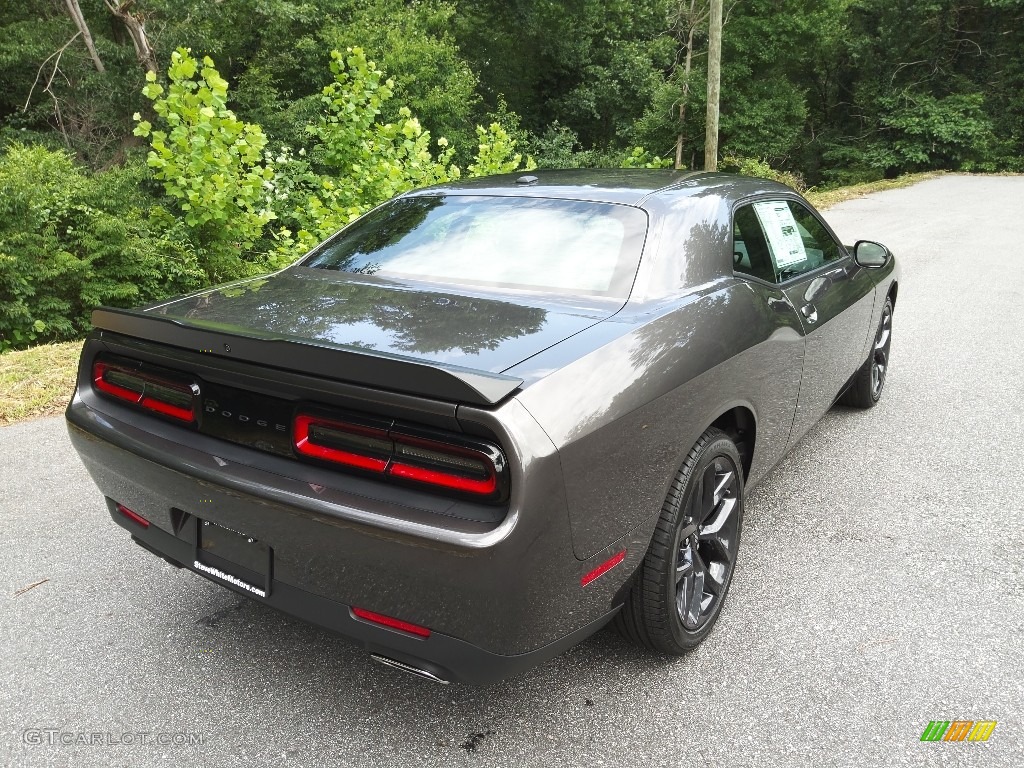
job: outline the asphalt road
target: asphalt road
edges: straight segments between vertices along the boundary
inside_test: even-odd
[[[608,631],[521,677],[487,689],[429,684],[373,664],[355,646],[167,565],[141,550],[109,521],[100,498],[67,441],[62,418],[0,428],[0,764],[21,766],[526,765],[867,766],[893,765],[1024,766],[1024,335],[1024,178],[946,177],[842,204],[826,215],[846,242],[870,237],[889,244],[902,262],[903,276],[894,322],[893,363],[883,402],[870,413],[834,409],[749,498],[738,571],[722,619],[708,642],[686,658],[668,661],[643,654]],[[920,743],[919,738],[929,720],[998,720],[987,743]],[[18,596],[15,591],[43,579],[49,580]]]

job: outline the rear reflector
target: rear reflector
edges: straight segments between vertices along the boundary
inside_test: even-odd
[[[148,520],[135,512],[120,504],[116,504],[117,511],[130,520],[144,528],[148,528],[150,524]]]
[[[293,423],[293,444],[298,454],[407,481],[493,500],[502,495],[501,480],[505,471],[504,457],[496,447],[485,442],[453,435],[451,440],[421,437],[406,430],[339,420],[299,413]]]
[[[198,386],[193,383],[174,382],[149,373],[102,361],[96,361],[93,366],[93,383],[96,390],[116,398],[139,406],[147,410],[190,423],[195,419],[195,403]]]
[[[428,638],[432,632],[427,628],[360,608],[352,607],[351,610],[354,615],[362,620],[402,631],[423,638]]]
[[[589,572],[581,578],[581,586],[584,587],[612,569],[624,560],[626,553],[626,549],[612,556],[612,557]]]

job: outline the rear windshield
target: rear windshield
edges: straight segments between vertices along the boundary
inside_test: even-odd
[[[446,283],[527,289],[564,294],[586,294],[625,298],[631,289],[647,228],[647,215],[637,208],[602,203],[517,197],[461,196],[420,196],[395,200],[374,210],[327,241],[300,264],[308,267]]]

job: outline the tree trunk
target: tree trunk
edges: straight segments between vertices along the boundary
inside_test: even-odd
[[[156,56],[145,31],[144,18],[141,14],[132,14],[129,9],[133,4],[135,0],[103,0],[111,13],[123,22],[131,38],[139,61],[147,72],[158,70]]]
[[[679,132],[677,136],[675,159],[675,166],[677,170],[682,169],[682,156],[685,140],[685,123],[687,103],[689,94],[690,84],[689,80],[692,64],[693,41],[695,30],[695,24],[690,26],[686,47],[682,96],[679,108]],[[695,0],[691,4],[691,13],[694,5]]]
[[[78,0],[65,0],[66,6],[71,17],[82,36],[97,71],[104,74],[105,69],[96,49],[90,32],[80,8]]]
[[[711,0],[711,10],[709,26],[708,78],[707,89],[707,115],[704,170],[709,171],[717,171],[719,120],[721,46],[723,5],[722,0]]]

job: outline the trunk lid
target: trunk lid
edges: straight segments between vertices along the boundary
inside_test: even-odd
[[[601,321],[621,308],[622,300],[594,299],[575,300],[507,294],[483,295],[447,286],[407,282],[295,266],[276,275],[239,282],[136,311],[96,310],[93,325],[110,331],[253,362],[422,395],[489,404],[499,401],[523,383],[520,379],[500,373]]]

